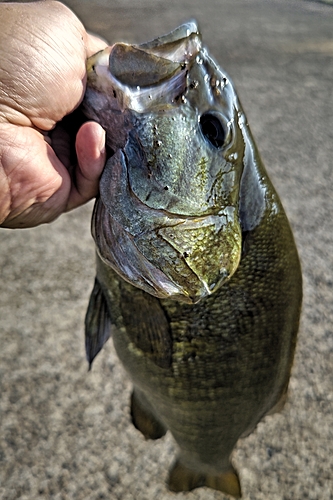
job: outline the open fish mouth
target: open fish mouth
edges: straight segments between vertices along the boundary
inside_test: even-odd
[[[87,69],[89,84],[93,85],[95,80],[107,90],[113,84],[119,91],[117,98],[121,110],[128,108],[139,113],[148,111],[152,108],[156,109],[156,103],[163,102],[164,109],[169,102],[170,106],[185,90],[186,82],[184,78],[184,72],[199,53],[202,47],[201,37],[196,23],[192,21],[181,26],[170,34],[136,46],[123,43],[117,43],[101,51],[88,59]]]

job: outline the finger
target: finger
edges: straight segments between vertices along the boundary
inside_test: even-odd
[[[76,139],[76,148],[78,163],[75,173],[75,183],[72,183],[72,187],[67,206],[66,212],[81,205],[97,195],[98,193],[99,179],[103,169],[106,160],[105,143],[105,132],[101,126],[95,122],[85,122],[79,130]]]
[[[86,44],[87,57],[89,57],[92,55],[108,46],[107,42],[101,38],[95,35],[87,33]]]

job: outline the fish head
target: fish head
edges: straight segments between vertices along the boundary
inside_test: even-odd
[[[236,272],[241,258],[242,230],[247,229],[241,219],[247,194],[241,195],[244,170],[244,158],[250,154],[244,139],[246,120],[230,78],[219,68],[203,45],[196,23],[190,21],[169,34],[142,45],[116,44],[103,50],[88,60],[88,79],[84,108],[88,117],[99,122],[107,131],[107,143],[113,154],[106,164],[100,183],[100,195],[93,217],[93,232],[100,258],[129,282],[160,298],[173,298],[194,304],[214,292]]]

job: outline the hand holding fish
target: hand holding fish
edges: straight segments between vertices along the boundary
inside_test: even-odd
[[[81,126],[75,140],[61,125],[61,120],[75,110],[83,99],[86,85],[86,58],[106,46],[102,40],[88,34],[79,20],[66,6],[54,1],[0,4],[0,225],[12,228],[31,227],[54,220],[59,215],[86,202],[97,194],[99,177],[105,163],[104,132],[101,126],[94,122],[88,122]],[[77,166],[71,166],[70,145],[76,143]]]

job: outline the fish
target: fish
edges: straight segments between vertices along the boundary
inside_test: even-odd
[[[292,231],[281,202],[266,172],[232,81],[209,54],[195,21],[189,21],[168,34],[142,44],[115,43],[87,60],[87,87],[83,104],[85,116],[101,124],[106,131],[109,156],[100,180],[100,191],[92,214],[92,231],[97,253],[96,277],[85,320],[86,355],[90,365],[107,340],[112,337],[116,352],[133,384],[130,410],[133,423],[146,439],[157,439],[170,432],[178,446],[178,453],[166,479],[170,491],[179,492],[205,486],[238,498],[242,494],[239,476],[232,462],[232,452],[238,440],[250,434],[264,416],[281,410],[285,403],[296,343],[302,300],[302,279],[300,263]]]

